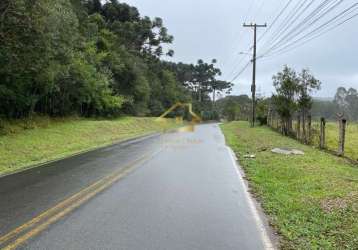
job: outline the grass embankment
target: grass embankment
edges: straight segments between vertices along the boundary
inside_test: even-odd
[[[78,118],[51,119],[45,118],[38,118],[30,124],[26,121],[19,121],[11,122],[5,126],[6,133],[0,136],[0,174],[3,174],[23,169],[35,164],[38,164],[68,156],[84,151],[111,144],[120,141],[176,127],[175,121],[169,120],[165,122],[156,122],[154,118],[142,118],[124,117],[119,119],[107,120],[84,119]]]
[[[358,168],[351,165],[345,160],[302,144],[292,139],[282,136],[266,127],[250,128],[247,122],[234,122],[222,125],[222,128],[228,143],[237,154],[249,180],[252,190],[261,202],[264,209],[271,219],[272,224],[281,236],[281,249],[358,249]],[[270,150],[275,147],[286,147],[299,149],[305,152],[305,156],[288,156],[273,154]],[[257,155],[255,159],[246,159],[242,156],[248,153]]]

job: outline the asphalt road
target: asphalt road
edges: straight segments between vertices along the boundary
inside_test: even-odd
[[[218,125],[210,124],[197,126],[194,132],[177,132],[101,149],[47,165],[47,166],[0,178],[0,247],[11,249],[123,249],[136,250],[141,249],[156,250],[165,249],[182,250],[201,249],[205,250],[238,249],[248,250],[268,249],[272,247],[252,202],[249,198],[242,178],[237,170],[233,157],[227,147]],[[91,189],[80,191],[95,182],[102,181]],[[44,211],[50,211],[42,215],[38,216]],[[74,194],[75,198],[67,199]],[[62,200],[67,201],[61,205]],[[52,210],[57,205],[58,209]]]

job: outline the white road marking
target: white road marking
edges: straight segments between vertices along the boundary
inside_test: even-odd
[[[258,211],[256,206],[249,192],[248,188],[240,171],[239,170],[240,167],[237,162],[235,154],[231,148],[227,146],[228,151],[234,167],[237,174],[240,180],[240,182],[245,192],[245,196],[246,198],[251,211],[254,218],[257,226],[261,234],[261,236],[265,249],[270,250],[274,250],[275,248],[270,238],[267,233],[267,231],[261,218]]]

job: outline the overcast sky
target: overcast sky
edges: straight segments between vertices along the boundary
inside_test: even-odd
[[[232,80],[235,75],[249,60],[249,56],[238,55],[240,51],[245,51],[252,45],[253,33],[251,29],[241,27],[244,21],[270,24],[284,6],[288,0],[198,0],[170,0],[166,1],[152,0],[124,0],[128,3],[137,7],[142,15],[153,17],[161,17],[170,34],[174,35],[175,40],[171,47],[175,50],[175,57],[170,60],[194,63],[199,59],[210,60],[215,57],[223,73],[223,80]],[[272,81],[272,75],[279,71],[286,64],[298,70],[309,68],[317,78],[322,81],[322,89],[314,96],[325,97],[333,97],[338,86],[358,88],[358,17],[351,21],[299,48],[282,55],[259,60],[257,66],[257,82],[259,94],[268,96],[273,92]],[[252,70],[251,64],[244,73],[234,81],[235,85],[234,94],[248,94],[250,89]],[[269,41],[270,36],[281,23],[277,22],[257,46],[259,51],[265,48],[265,41]],[[342,5],[338,6],[336,11],[342,10],[355,2],[354,0],[344,0]],[[301,3],[306,0],[294,0],[292,4]],[[263,33],[264,29],[258,30],[258,36]],[[317,4],[323,0],[316,0]]]

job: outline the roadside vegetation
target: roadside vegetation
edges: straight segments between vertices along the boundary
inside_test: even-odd
[[[0,31],[0,173],[17,170],[30,165],[68,155],[83,150],[161,129],[149,118],[126,118],[126,116],[145,117],[157,117],[177,103],[192,103],[195,113],[201,114],[202,118],[209,120],[219,118],[214,105],[217,94],[231,92],[232,83],[218,80],[221,73],[214,58],[209,63],[199,59],[196,64],[168,62],[175,52],[169,48],[174,39],[161,18],[142,16],[137,8],[117,0],[106,1],[96,0],[60,0],[56,1],[0,0]],[[187,121],[192,119],[186,110],[180,109],[171,113],[170,117],[183,116]],[[36,117],[50,117],[40,119]]]
[[[347,124],[345,142],[345,156],[353,160],[358,161],[358,122],[351,122]],[[333,151],[337,151],[338,146],[339,132],[339,126],[338,122],[326,122],[326,146],[328,150]],[[318,147],[319,143],[319,123],[314,122],[313,125],[314,132],[314,136],[312,144]]]
[[[273,226],[279,234],[282,249],[358,249],[358,167],[352,165],[342,158],[331,155],[309,146],[304,145],[293,139],[281,135],[264,126],[250,129],[248,122],[232,122],[221,126],[228,143],[236,153],[244,169],[252,191],[261,203]],[[276,147],[293,148],[305,151],[305,156],[285,156],[271,153],[271,149]],[[255,154],[255,159],[245,159],[245,154]]]
[[[110,120],[98,119],[72,118],[63,118],[51,119],[42,117],[34,119],[30,125],[28,120],[18,120],[5,125],[8,134],[0,136],[0,175],[26,168],[30,166],[72,155],[78,153],[128,139],[149,134],[156,132],[161,132],[178,126],[173,119],[168,119],[164,121],[158,122],[153,118],[144,118],[124,117]]]
[[[141,15],[137,8],[116,0],[107,1],[95,0],[59,0],[55,1],[1,0],[0,5],[0,120],[30,118],[37,114],[58,117],[75,115],[83,117],[116,117],[120,115],[149,116],[157,116],[178,102],[193,102],[196,113],[213,111],[212,101],[218,93],[230,91],[232,83],[217,80],[222,73],[216,66],[216,59],[208,63],[200,60],[195,64],[177,63],[166,61],[175,54],[169,47],[174,39],[160,17],[152,18]]]

